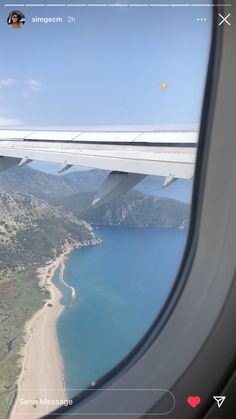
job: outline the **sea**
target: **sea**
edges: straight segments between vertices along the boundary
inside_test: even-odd
[[[73,397],[81,391],[99,379],[120,362],[134,347],[147,331],[159,313],[168,296],[173,285],[179,268],[185,247],[187,236],[187,230],[168,228],[139,228],[107,226],[94,229],[96,236],[102,239],[102,243],[95,246],[83,247],[72,252],[65,263],[64,280],[76,290],[76,298],[73,302],[71,290],[60,281],[60,270],[56,272],[53,281],[63,293],[62,303],[65,308],[57,322],[57,336],[63,361],[65,388],[69,397]]]

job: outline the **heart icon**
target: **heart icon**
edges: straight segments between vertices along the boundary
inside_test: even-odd
[[[194,408],[198,405],[200,404],[201,400],[202,399],[198,396],[188,396],[187,399],[187,403],[193,408]]]

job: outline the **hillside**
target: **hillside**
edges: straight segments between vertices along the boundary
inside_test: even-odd
[[[97,209],[92,208],[91,204],[95,195],[94,193],[75,194],[65,198],[54,199],[52,202],[56,205],[60,206],[72,212],[76,215],[90,223],[96,225],[113,225],[143,227],[150,226],[165,227],[188,228],[190,205],[171,199],[161,198],[149,195],[136,191],[132,191],[119,198]]]
[[[142,192],[135,189],[124,195],[118,199],[96,210],[91,207],[91,203],[96,192],[101,185],[107,174],[107,171],[95,170],[73,172],[59,176],[44,173],[27,167],[25,168],[14,167],[0,174],[0,190],[18,192],[34,196],[45,200],[51,204],[60,206],[90,223],[98,225],[124,225],[141,227],[154,225],[160,227],[188,227],[189,211],[189,205],[175,199],[158,197],[156,191],[164,193],[161,187],[162,182],[162,178],[151,176],[144,179],[136,188],[142,189]],[[180,181],[168,188],[168,196],[180,196],[181,198],[189,196],[189,189],[191,185]]]
[[[20,168],[16,166],[4,172],[0,173],[0,191],[10,191],[19,192],[36,196],[47,200],[51,197],[57,198],[73,194],[97,191],[101,185],[108,173],[107,171],[94,169],[62,174],[61,176],[45,173],[28,167]],[[182,201],[187,203],[191,202],[192,180],[180,179],[176,182],[167,188],[162,188],[164,178],[157,176],[147,176],[144,180],[135,186],[134,190],[142,192],[146,194],[153,195],[165,198],[170,198]]]
[[[47,174],[37,170],[32,169],[29,167],[21,168],[17,166],[0,173],[0,191],[18,192],[35,196],[39,198],[47,199],[49,197],[56,197],[67,196],[75,193],[96,191],[103,181],[106,176],[106,171],[95,170],[75,172],[58,176],[58,175]]]
[[[65,211],[57,209],[45,202],[31,196],[27,196],[17,193],[2,192],[0,195],[0,276],[5,276],[10,272],[22,270],[30,264],[30,266],[43,264],[56,255],[61,251],[62,246],[65,241],[72,242],[79,242],[92,241],[94,237],[91,226],[75,217],[75,215],[66,213]]]

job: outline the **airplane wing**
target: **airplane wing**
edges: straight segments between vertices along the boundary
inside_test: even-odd
[[[60,173],[74,166],[103,169],[111,171],[103,186],[95,200],[94,205],[99,205],[107,202],[130,189],[147,175],[165,176],[166,180],[162,186],[167,186],[178,178],[189,179],[193,177],[196,157],[196,148],[198,133],[193,131],[168,131],[150,132],[112,131],[108,132],[80,131],[42,131],[20,130],[0,130],[0,172],[14,165],[24,166],[34,160],[61,163]]]

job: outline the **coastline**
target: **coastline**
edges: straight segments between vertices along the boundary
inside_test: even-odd
[[[67,253],[63,259],[60,264],[61,268],[60,273],[60,280],[65,286],[71,290],[71,296],[72,300],[70,306],[74,306],[73,305],[77,298],[77,294],[75,288],[70,285],[65,281],[64,276],[65,266],[65,262],[68,257],[69,253]]]
[[[64,264],[64,259],[78,246],[66,243],[60,256],[53,260],[49,261],[47,265],[38,269],[39,285],[41,289],[46,288],[50,293],[50,297],[46,299],[43,307],[35,313],[31,319],[27,321],[25,325],[24,344],[20,352],[21,358],[21,371],[17,381],[17,395],[11,412],[10,419],[16,419],[20,416],[29,415],[33,418],[38,418],[51,412],[60,406],[38,403],[39,400],[69,400],[64,387],[63,362],[61,356],[56,331],[56,323],[64,308],[60,301],[62,297],[62,293],[52,281],[54,275],[57,269]],[[22,400],[29,401],[36,401],[35,403],[22,404]]]

